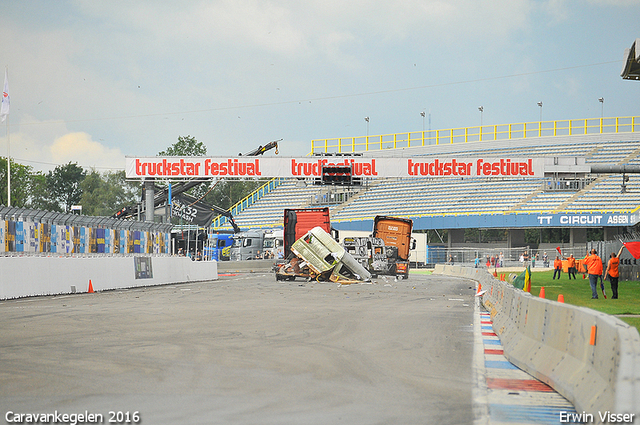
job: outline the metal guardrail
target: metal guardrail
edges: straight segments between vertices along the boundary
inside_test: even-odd
[[[509,124],[489,125],[389,134],[339,138],[317,139],[311,141],[311,153],[332,152],[346,153],[426,146],[433,145],[475,142],[484,142],[517,139],[524,139],[534,137],[543,137],[640,132],[640,116],[630,116],[628,117],[616,117],[541,121]]]
[[[90,216],[31,209],[12,207],[0,206],[0,220],[26,221],[51,224],[55,225],[78,226],[98,228],[122,229],[127,230],[142,231],[169,232],[173,224],[167,223],[146,222],[131,220],[120,220],[109,217],[101,216]]]

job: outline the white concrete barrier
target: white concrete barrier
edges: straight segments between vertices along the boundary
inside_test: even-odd
[[[87,257],[23,256],[21,257],[0,257],[0,299],[7,299],[43,295],[64,294],[76,292],[87,292],[90,279],[94,291],[157,285],[186,282],[214,280],[218,278],[216,261],[191,261],[188,257],[166,256],[121,256],[107,257],[103,256]]]
[[[258,260],[229,261],[220,261],[218,264],[218,272],[246,272],[250,273],[259,272],[271,272],[277,260],[273,259],[262,259]]]
[[[505,357],[515,365],[549,385],[573,403],[578,412],[586,412],[592,415],[596,423],[603,423],[600,414],[634,414],[636,421],[640,420],[640,338],[637,329],[612,316],[589,309],[539,298],[515,288],[508,282],[499,281],[483,269],[465,268],[437,265],[434,272],[477,280],[486,292],[482,297],[482,302],[491,314],[494,330],[501,340]]]

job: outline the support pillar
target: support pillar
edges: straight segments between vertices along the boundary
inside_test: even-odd
[[[465,229],[449,229],[448,232],[448,248],[452,248],[454,243],[455,244],[464,244],[464,233]]]
[[[525,247],[525,229],[509,229],[508,233],[507,244],[508,249],[519,247]]]
[[[607,226],[603,227],[604,232],[603,233],[604,237],[604,241],[614,240],[614,237],[623,233],[624,233],[625,228],[616,226],[612,226],[608,227]]]
[[[584,247],[587,241],[586,228],[576,228],[570,227],[570,245],[572,248],[579,247]]]
[[[155,205],[154,204],[154,179],[145,179],[144,183],[145,187],[145,217],[144,221],[149,222],[153,222],[154,220]]]

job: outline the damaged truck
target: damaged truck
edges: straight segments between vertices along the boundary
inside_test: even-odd
[[[370,237],[352,237],[344,238],[343,245],[352,256],[371,272],[374,277],[378,275],[392,275],[404,279],[408,279],[410,266],[409,258],[411,250],[415,249],[416,241],[411,237],[413,221],[409,219],[385,216],[376,216],[374,220],[373,232]]]
[[[298,276],[303,276],[320,281],[329,281],[346,284],[370,280],[371,274],[325,231],[320,227],[315,227],[293,243],[291,249],[295,257],[281,267],[276,273],[276,280],[293,280]]]
[[[337,242],[337,231],[331,228],[328,208],[312,208],[309,209],[285,210],[284,227],[285,263],[276,265],[276,280],[293,280],[297,277],[336,281],[342,278],[359,278],[381,275],[391,275],[407,279],[409,274],[409,260],[410,250],[415,248],[415,241],[411,236],[413,222],[409,219],[384,216],[375,216],[373,233],[367,237],[349,237],[344,239],[342,247]],[[332,262],[327,256],[327,250],[340,257],[342,264],[337,270],[338,278],[333,274]],[[319,227],[327,237],[312,237],[321,233],[314,227]],[[306,244],[299,241],[308,239]],[[328,273],[331,268],[332,273]]]

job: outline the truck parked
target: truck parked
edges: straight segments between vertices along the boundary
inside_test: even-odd
[[[207,241],[203,251],[204,257],[205,260],[224,261],[229,261],[230,248],[233,243],[233,234],[216,232],[207,234]]]
[[[263,258],[284,259],[284,233],[283,229],[271,229],[265,231],[263,243]]]
[[[233,236],[234,243],[231,247],[230,257],[231,261],[253,260],[258,258],[262,258],[262,251],[264,236],[264,231],[259,229],[252,229],[238,233]]]

